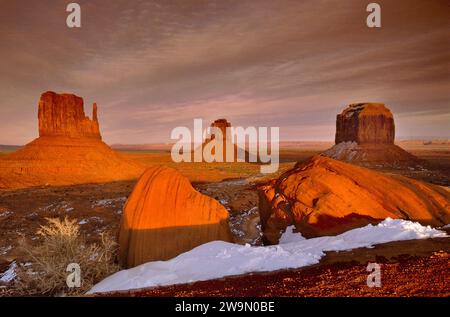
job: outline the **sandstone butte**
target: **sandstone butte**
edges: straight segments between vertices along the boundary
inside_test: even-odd
[[[127,267],[133,267],[146,262],[160,260],[167,260],[202,244],[215,240],[232,241],[231,235],[228,223],[228,212],[220,203],[213,199],[196,191],[187,178],[182,175],[175,169],[163,166],[156,166],[148,169],[139,180],[126,203],[120,226],[119,237],[119,257],[122,264]]]
[[[390,110],[380,103],[361,103],[357,104],[352,104],[342,111],[342,113],[337,115],[336,122],[336,132],[335,143],[338,144],[342,142],[354,141],[359,144],[371,143],[380,144],[394,144],[395,134],[395,125],[393,116]]]
[[[222,134],[222,161],[227,163],[227,150],[234,155],[229,155],[233,162],[237,162],[239,148],[235,142],[233,141],[230,128],[232,127],[231,123],[226,119],[222,118],[214,121],[210,126],[212,128],[219,129]],[[215,139],[215,135],[213,134],[204,141],[202,145],[197,147],[193,152],[194,158],[197,154],[198,158],[202,154],[206,147],[211,147],[211,154],[215,155],[216,151],[217,143],[211,143]],[[242,148],[243,152],[243,158],[245,162],[249,162],[250,155],[248,151]],[[207,153],[209,153],[209,148],[207,148]],[[206,161],[204,156],[202,161]],[[214,130],[210,131],[214,133]]]
[[[93,118],[91,119],[85,115],[83,99],[72,94],[59,94],[52,92],[47,92],[41,95],[38,107],[39,137],[31,142],[21,149],[0,159],[0,189],[13,189],[40,186],[56,186],[89,183],[99,183],[138,178],[145,169],[136,163],[128,160],[115,152],[102,141],[97,114],[97,105],[93,104]]]
[[[351,229],[382,221],[387,217],[405,219],[419,222],[426,225],[441,226],[450,222],[450,192],[445,188],[400,176],[392,176],[318,155],[288,171],[278,178],[261,185],[259,189],[259,210],[265,242],[271,244],[278,243],[281,233],[285,231],[286,227],[292,225],[306,238],[328,235],[335,235]]]
[[[358,103],[350,105],[337,115],[336,123],[335,146],[323,153],[325,155],[332,158],[348,162],[364,165],[399,166],[415,166],[423,163],[416,157],[394,144],[395,138],[395,124],[392,112],[383,103]]]
[[[97,104],[94,102],[93,109],[92,120],[84,114],[84,102],[82,98],[72,94],[57,94],[53,92],[47,92],[42,94],[39,102],[38,109],[39,137],[55,137],[59,136],[75,138],[88,138],[101,139],[98,120],[97,109]]]

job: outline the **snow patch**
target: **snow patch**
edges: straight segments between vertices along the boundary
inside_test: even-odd
[[[279,241],[279,244],[285,244],[289,243],[300,242],[306,240],[301,234],[302,233],[298,233],[294,232],[295,228],[296,227],[292,225],[292,226],[287,227],[285,232],[282,235]]]
[[[342,142],[335,145],[329,149],[323,152],[324,155],[335,159],[342,159],[345,157],[347,157],[349,161],[353,160],[356,154],[359,147],[357,143],[353,141],[350,141],[346,142]]]
[[[126,202],[127,198],[125,197],[121,197],[119,198],[109,199],[105,199],[94,201],[92,204],[92,208],[99,207],[108,207],[114,204],[118,203],[123,204]]]
[[[103,221],[100,217],[96,216],[92,216],[94,217],[91,217],[87,219],[83,219],[77,223],[80,225],[84,225],[90,222],[103,222]]]
[[[11,211],[5,210],[7,211],[0,212],[0,217],[7,217],[13,214],[13,212]]]
[[[10,245],[4,247],[0,247],[0,255],[4,255],[8,253],[8,252],[12,250],[13,247]]]
[[[36,212],[32,212],[28,214],[27,217],[29,218],[33,218],[38,216],[38,213]]]
[[[106,292],[145,288],[163,285],[169,285],[187,283],[255,272],[273,271],[281,269],[298,268],[318,263],[323,256],[325,251],[339,251],[365,247],[372,247],[373,245],[395,241],[441,237],[446,237],[447,233],[420,224],[404,220],[388,218],[376,226],[371,225],[361,228],[351,230],[336,236],[330,236],[308,239],[301,238],[292,232],[292,227],[283,236],[283,244],[274,246],[256,247],[238,245],[221,241],[215,241],[199,246],[168,261],[161,261],[149,262],[131,269],[121,271],[107,278],[92,288],[88,293]]]
[[[16,275],[17,263],[14,261],[13,261],[5,272],[0,274],[0,282],[4,283],[8,283],[14,280],[17,274]]]
[[[40,210],[42,210],[46,212],[57,212],[55,211],[62,212],[70,212],[74,210],[74,209],[69,202],[63,201],[59,202],[53,203],[43,208],[40,208]]]

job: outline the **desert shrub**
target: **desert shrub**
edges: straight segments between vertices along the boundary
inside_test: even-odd
[[[108,234],[102,234],[100,243],[87,243],[85,237],[80,234],[80,228],[76,219],[70,221],[67,217],[63,219],[54,219],[46,218],[47,224],[40,227],[37,233],[41,238],[41,243],[35,246],[31,245],[23,238],[20,243],[20,248],[32,266],[19,266],[17,270],[17,276],[14,287],[17,292],[24,295],[41,295],[45,296],[66,295],[74,296],[83,294],[99,281],[117,271],[120,267],[115,263],[117,244]],[[78,263],[81,269],[81,288],[69,288],[65,282],[70,272],[66,272],[67,266],[71,263]]]

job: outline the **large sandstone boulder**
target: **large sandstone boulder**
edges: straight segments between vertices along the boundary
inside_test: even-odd
[[[216,240],[232,241],[231,235],[228,223],[228,212],[222,205],[215,200],[198,192],[193,188],[188,179],[172,168],[161,166],[148,169],[139,180],[125,206],[120,228],[119,239],[119,253],[122,264],[128,267],[133,267],[146,262],[160,260],[167,260],[204,243]]]
[[[395,134],[395,125],[393,116],[391,112],[384,104],[378,103],[359,103],[349,105],[342,113],[337,115],[336,122],[335,146],[322,153],[331,158],[364,166],[373,167],[413,167],[421,168],[425,163],[420,160],[416,157],[394,144]]]
[[[99,183],[138,178],[144,172],[144,167],[127,159],[115,152],[101,140],[96,103],[93,107],[93,118],[89,119],[84,113],[83,104],[83,99],[71,94],[57,94],[53,92],[47,92],[41,95],[38,107],[39,131],[40,137],[34,140],[21,149],[9,155],[0,158],[0,189],[13,189],[47,185],[55,186],[88,183]]]
[[[311,237],[338,234],[353,228],[379,222],[388,217],[418,221],[423,224],[441,226],[450,222],[450,192],[441,187],[400,176],[392,176],[338,161],[322,156],[316,156],[306,162],[298,165],[285,173],[279,178],[262,185],[259,189],[260,201],[259,208],[265,242],[271,244],[276,244],[286,227],[292,225],[306,237]]]

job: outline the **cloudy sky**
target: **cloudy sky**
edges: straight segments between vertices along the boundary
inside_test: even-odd
[[[398,137],[419,136],[450,136],[450,5],[448,0],[377,1],[382,7],[382,29],[369,29],[366,25],[366,7],[370,0],[285,0],[162,0],[158,1],[128,0],[78,0],[82,10],[82,28],[70,30],[66,25],[66,5],[71,1],[51,0],[0,0],[0,144],[24,144],[37,136],[37,105],[40,94],[45,91],[68,92],[84,97],[86,111],[90,113],[91,104],[97,101],[103,138],[109,143],[152,143],[169,141],[171,129],[178,126],[192,127],[193,118],[202,118],[209,122],[222,116],[239,126],[279,126],[282,140],[333,140],[335,130],[335,116],[349,103],[370,101],[386,103],[395,114]]]

